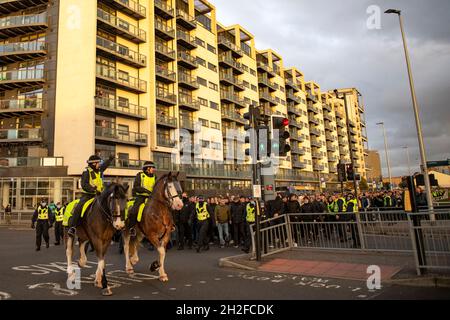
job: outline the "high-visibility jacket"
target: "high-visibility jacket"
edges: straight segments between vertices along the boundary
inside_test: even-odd
[[[66,208],[62,207],[59,210],[58,207],[55,211],[55,218],[56,222],[62,222],[64,217],[64,209]]]
[[[384,207],[392,207],[392,198],[390,196],[386,196],[385,198],[384,196]]]
[[[198,203],[196,204],[196,208],[197,220],[199,221],[203,221],[209,218],[210,216],[210,215],[207,209],[207,203],[205,202],[204,201],[203,206],[200,206],[200,203]]]
[[[102,177],[100,172],[95,172],[92,168],[88,167],[87,166],[87,170],[89,174],[89,184],[96,187],[96,191],[99,192],[103,192],[104,189],[104,185]],[[87,194],[91,194],[92,193],[85,190],[82,190],[82,192]]]
[[[142,187],[151,192],[152,192],[156,182],[156,175],[154,175],[151,177],[148,176],[143,172],[140,173],[141,185]],[[144,196],[149,196],[151,195],[147,192],[145,193],[136,193],[137,195]]]
[[[246,209],[247,213],[246,217],[246,221],[250,223],[254,223],[255,221],[255,206],[251,206],[250,202],[248,205],[247,203]]]
[[[353,200],[348,200],[346,204],[347,209],[352,202],[353,205],[352,212],[358,212],[358,203],[357,199],[351,199]]]
[[[342,200],[343,203],[342,208],[342,212],[346,212],[346,200],[344,198],[340,198],[335,200],[328,206],[329,208],[330,213],[338,213],[340,212],[339,209],[338,201],[341,200]]]
[[[40,206],[38,208],[38,220],[48,220],[49,217],[48,212],[48,207],[44,207],[44,208]]]

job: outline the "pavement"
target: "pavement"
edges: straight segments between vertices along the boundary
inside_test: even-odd
[[[261,265],[244,257],[240,249],[211,247],[209,251],[198,253],[193,250],[178,251],[173,249],[169,250],[166,257],[166,269],[170,281],[164,284],[158,280],[157,273],[149,272],[149,266],[157,257],[156,252],[141,247],[140,254],[140,261],[135,268],[135,274],[131,276],[124,271],[124,256],[119,254],[117,244],[111,245],[106,258],[106,268],[109,284],[114,294],[110,297],[102,297],[99,289],[94,287],[93,282],[96,265],[96,257],[89,252],[87,267],[81,270],[80,288],[68,288],[66,282],[66,273],[65,252],[63,246],[54,246],[52,240],[49,250],[44,247],[38,253],[34,249],[34,231],[25,227],[0,227],[0,299],[25,300],[172,300],[178,301],[207,300],[259,300],[266,301],[289,300],[366,300],[389,299],[437,299],[448,300],[450,296],[450,288],[423,287],[399,285],[387,282],[387,278],[398,277],[404,270],[397,272],[397,263],[392,263],[392,259],[373,259],[381,265],[395,267],[382,272],[381,288],[369,289],[361,271],[364,265],[372,262],[356,256],[341,258],[342,254],[338,253],[333,254],[322,252],[321,256],[311,253],[284,252],[269,258],[265,258]],[[334,275],[330,273],[333,266],[337,269],[358,271],[355,277],[347,277],[347,273],[340,275]],[[312,272],[318,265],[322,271],[321,275]],[[323,264],[335,261],[335,265]]]

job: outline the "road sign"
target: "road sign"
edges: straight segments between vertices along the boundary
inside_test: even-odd
[[[262,197],[261,190],[261,185],[254,185],[253,188],[253,197],[256,198],[260,198]]]

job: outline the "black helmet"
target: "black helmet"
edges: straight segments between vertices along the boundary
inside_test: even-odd
[[[90,156],[87,162],[88,164],[92,164],[97,162],[101,162],[102,159],[98,156],[97,155],[94,155]]]
[[[144,172],[147,168],[156,168],[154,163],[150,161],[146,161],[143,166],[143,168]]]

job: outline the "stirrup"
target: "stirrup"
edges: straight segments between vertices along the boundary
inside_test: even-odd
[[[130,237],[136,237],[137,235],[135,227],[132,227],[129,229]]]
[[[67,232],[69,236],[74,237],[76,233],[76,228],[74,227],[70,227],[72,228],[69,228],[68,232]]]

